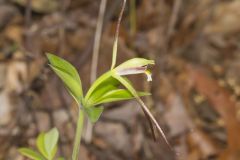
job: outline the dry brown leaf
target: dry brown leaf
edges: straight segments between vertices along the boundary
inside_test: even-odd
[[[207,100],[211,103],[214,108],[220,115],[223,119],[225,123],[228,136],[228,146],[221,158],[224,159],[231,160],[235,160],[239,159],[240,147],[240,141],[239,137],[240,129],[240,123],[237,118],[236,112],[237,104],[231,97],[230,93],[226,90],[225,89],[220,87],[216,80],[215,80],[211,78],[205,73],[202,70],[194,68],[193,66],[189,66],[188,69],[190,75],[194,82],[194,88],[201,94],[205,96]]]
[[[199,157],[206,159],[217,154],[218,153],[218,149],[211,139],[209,138],[207,134],[203,132],[199,129],[195,129],[191,131],[188,136],[188,139],[192,145],[196,145],[197,148],[201,153]]]
[[[22,92],[26,85],[27,77],[27,66],[24,62],[12,61],[14,62],[10,62],[9,66],[8,64],[6,79],[5,89],[9,92],[20,93]]]
[[[18,44],[21,44],[22,43],[23,33],[23,28],[21,26],[15,25],[11,25],[13,26],[9,26],[6,28],[4,33],[6,37],[7,38]]]

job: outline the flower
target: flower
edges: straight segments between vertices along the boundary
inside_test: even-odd
[[[114,69],[118,75],[122,76],[125,75],[139,74],[143,73],[146,74],[147,78],[147,81],[152,81],[151,72],[147,69],[148,67],[148,65],[154,65],[154,61],[153,60],[149,60],[142,58],[133,58],[119,65],[119,66]]]

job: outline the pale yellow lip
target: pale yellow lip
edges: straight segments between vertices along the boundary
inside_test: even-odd
[[[150,71],[148,70],[146,70],[145,73],[147,77],[147,81],[152,81],[152,75]]]

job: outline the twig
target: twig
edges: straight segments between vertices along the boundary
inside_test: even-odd
[[[82,55],[79,59],[75,59],[76,65],[77,63],[77,68],[79,68],[83,67],[87,63],[90,58],[92,50],[93,50],[93,46],[94,40],[95,37],[93,36],[89,42],[88,45],[83,53],[80,54]],[[120,2],[121,1],[116,1],[116,2],[112,4],[109,8],[107,13],[106,14],[103,24],[103,29],[105,25],[110,21],[114,14],[117,7],[119,6]]]
[[[100,6],[99,15],[98,19],[97,24],[95,35],[93,50],[93,54],[91,68],[91,83],[92,83],[96,80],[97,72],[98,60],[99,54],[100,42],[103,24],[104,17],[107,1],[108,0],[102,0]]]
[[[175,0],[174,3],[172,14],[169,22],[167,34],[167,37],[168,41],[170,37],[171,38],[174,33],[175,29],[174,30],[177,21],[179,10],[180,12],[181,3],[182,5],[182,0]]]
[[[99,12],[99,16],[98,17],[96,30],[95,34],[93,50],[93,54],[91,66],[91,75],[90,80],[92,84],[96,79],[97,75],[97,69],[99,56],[100,42],[101,37],[102,33],[103,23],[104,17],[107,1],[108,0],[101,0]],[[93,127],[92,123],[88,120],[87,119],[86,130],[84,137],[86,143],[90,143],[92,139],[92,133]]]

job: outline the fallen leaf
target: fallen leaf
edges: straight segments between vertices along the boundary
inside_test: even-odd
[[[240,129],[240,123],[237,118],[236,112],[237,104],[232,98],[231,100],[231,95],[228,91],[221,87],[219,85],[215,79],[209,77],[205,72],[198,68],[194,68],[193,66],[189,66],[188,71],[194,83],[194,88],[201,94],[205,96],[207,100],[211,103],[214,108],[220,115],[223,119],[225,123],[226,128],[228,137],[227,142],[228,144],[226,150],[221,155],[221,159],[228,160],[237,160],[239,159],[240,149],[240,141],[239,137]]]

